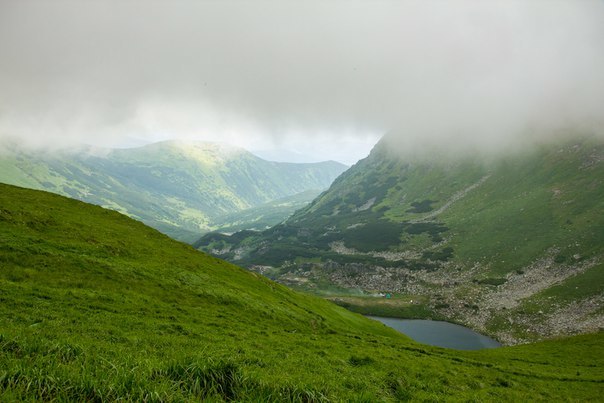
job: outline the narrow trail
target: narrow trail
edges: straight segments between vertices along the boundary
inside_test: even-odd
[[[421,218],[408,221],[411,223],[419,223],[427,221],[439,215],[445,211],[454,203],[458,201],[467,195],[471,191],[475,189],[484,183],[491,175],[484,175],[480,180],[464,189],[454,194],[444,205]]]

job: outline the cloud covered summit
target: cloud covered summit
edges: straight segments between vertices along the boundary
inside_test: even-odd
[[[155,2],[3,1],[0,10],[0,137],[14,136],[33,143],[97,142],[115,146],[129,137],[151,141],[170,137],[225,141],[258,148],[282,147],[304,151],[307,142],[315,141],[329,149],[366,147],[387,131],[395,129],[405,146],[423,142],[446,142],[492,148],[513,142],[531,132],[550,132],[561,128],[602,129],[604,104],[604,4],[600,1],[460,1],[378,2]]]

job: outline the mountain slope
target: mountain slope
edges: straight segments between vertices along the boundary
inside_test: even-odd
[[[394,292],[409,296],[428,296],[425,304],[433,316],[459,321],[491,334],[508,344],[562,334],[591,331],[604,326],[604,313],[600,307],[604,299],[604,176],[604,146],[599,139],[582,137],[538,147],[510,156],[485,162],[476,158],[400,157],[392,154],[386,139],[376,146],[370,155],[340,176],[326,193],[282,224],[258,234],[250,233],[236,234],[230,237],[210,233],[198,241],[195,245],[227,259],[257,269],[286,283],[312,289],[326,283],[345,289]]]
[[[212,223],[216,231],[223,233],[231,233],[243,230],[255,230],[257,231],[267,229],[284,221],[296,212],[306,206],[316,198],[323,191],[319,190],[309,190],[295,195],[282,198],[254,207],[233,213],[223,215],[214,219]]]
[[[217,400],[222,401],[375,401],[456,399],[461,400],[598,400],[604,378],[598,359],[604,355],[603,334],[598,334],[525,346],[478,352],[464,352],[422,346],[379,324],[314,297],[296,293],[264,278],[198,252],[116,212],[44,192],[0,185],[0,400],[181,401]]]
[[[8,145],[0,155],[0,181],[22,186],[50,191],[114,209],[127,214],[173,236],[188,238],[187,233],[198,234],[213,227],[212,220],[222,215],[235,212],[312,189],[325,189],[346,166],[335,162],[307,164],[277,163],[263,160],[242,149],[211,143],[186,143],[169,141],[132,149],[100,150],[80,150],[49,153],[26,151]]]

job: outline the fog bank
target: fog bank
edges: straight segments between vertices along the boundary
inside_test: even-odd
[[[459,149],[493,150],[526,143],[527,138],[546,138],[562,131],[604,131],[604,3],[600,1],[553,0],[427,1],[318,2],[262,1],[251,2],[69,1],[2,1],[0,11],[0,137],[18,137],[21,141],[46,145],[85,143],[118,146],[175,138],[230,142],[249,149],[285,149],[294,152],[336,153],[361,156],[384,132],[395,132],[403,149],[440,143]]]

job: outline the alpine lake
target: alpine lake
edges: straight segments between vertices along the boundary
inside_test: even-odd
[[[430,345],[453,349],[464,350],[478,350],[488,348],[496,348],[502,345],[497,341],[463,326],[447,322],[441,321],[410,319],[403,319],[369,316],[368,317],[378,321],[410,337],[414,340],[418,342]]]

